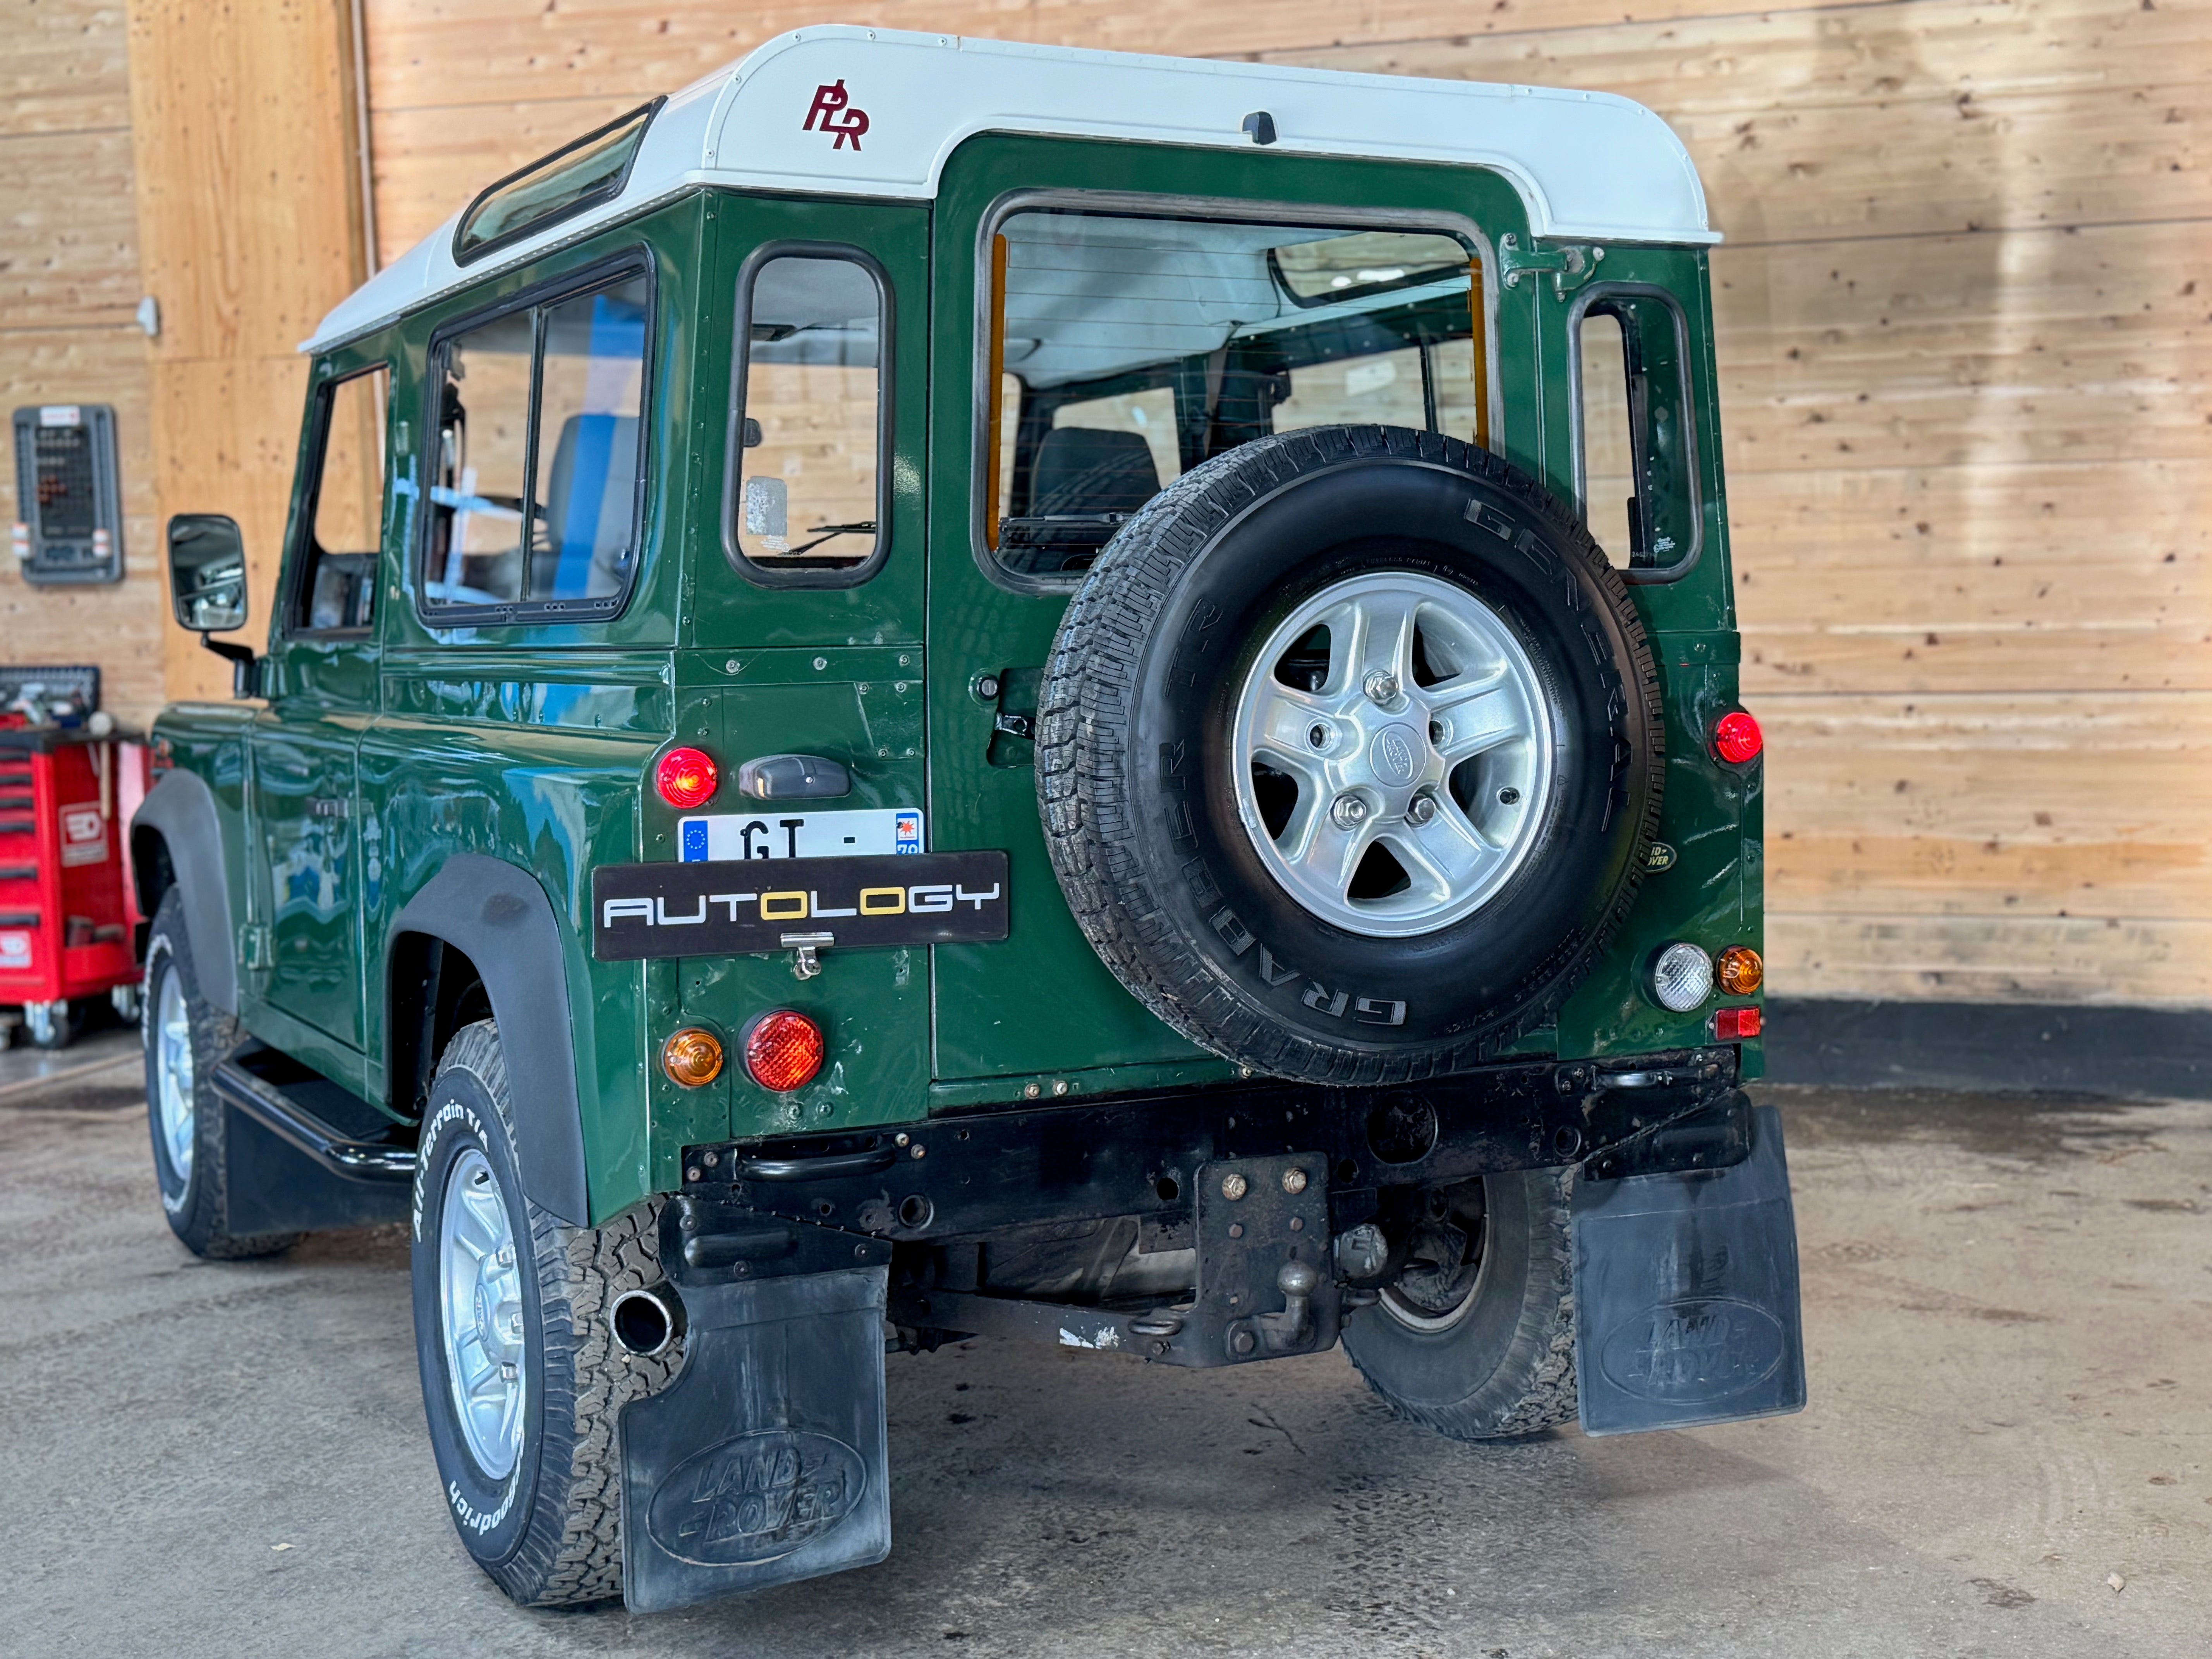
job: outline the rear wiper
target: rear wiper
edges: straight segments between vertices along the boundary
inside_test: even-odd
[[[1060,514],[1005,517],[1000,521],[1003,526],[1019,528],[1055,526],[1117,526],[1129,520],[1134,514],[1130,513],[1109,511],[1086,514]]]
[[[870,520],[841,525],[819,525],[808,527],[808,532],[817,538],[795,548],[786,550],[780,556],[791,557],[800,556],[839,535],[862,533],[874,534],[877,530],[877,521]]]

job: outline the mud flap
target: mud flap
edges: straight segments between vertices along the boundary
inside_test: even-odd
[[[657,1395],[625,1406],[620,1423],[625,1602],[634,1613],[659,1612],[880,1561],[890,1553],[884,1353],[887,1270],[881,1267],[769,1278],[756,1282],[685,1286],[686,1360],[676,1381]]]
[[[216,1109],[224,1112],[225,1224],[234,1236],[335,1230],[404,1222],[409,1217],[411,1188],[407,1181],[348,1179],[332,1173],[233,1104],[222,1101]]]
[[[1576,1362],[1582,1427],[1591,1436],[1704,1425],[1796,1412],[1806,1403],[1796,1237],[1779,1113],[1770,1106],[1753,1109],[1752,1152],[1732,1167],[1577,1182],[1572,1212],[1577,1333]]]

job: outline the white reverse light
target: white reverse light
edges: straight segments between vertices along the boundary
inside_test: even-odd
[[[1656,958],[1651,975],[1651,992],[1660,1005],[1674,1012],[1687,1012],[1703,1004],[1711,994],[1714,980],[1712,958],[1697,945],[1679,941],[1662,949]]]

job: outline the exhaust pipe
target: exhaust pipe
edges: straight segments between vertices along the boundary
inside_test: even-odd
[[[652,1286],[624,1291],[616,1298],[610,1311],[611,1331],[617,1344],[625,1352],[636,1358],[658,1358],[666,1353],[683,1335],[686,1323],[684,1306],[672,1285],[663,1282]]]

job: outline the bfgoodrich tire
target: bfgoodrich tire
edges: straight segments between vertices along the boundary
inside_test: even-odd
[[[527,1201],[520,1180],[507,1070],[495,1024],[483,1021],[458,1032],[441,1059],[421,1133],[411,1227],[413,1288],[419,1363],[430,1440],[452,1516],[467,1551],[514,1601],[530,1607],[606,1600],[622,1594],[620,1462],[616,1428],[622,1406],[665,1384],[682,1360],[677,1347],[651,1359],[627,1355],[613,1343],[608,1315],[621,1292],[659,1282],[654,1205],[642,1205],[598,1229],[568,1226]]]
[[[214,1068],[238,1043],[238,1023],[201,997],[185,925],[181,893],[173,884],[160,901],[149,930],[141,1008],[149,1119],[157,1185],[167,1219],[179,1239],[195,1254],[209,1261],[246,1259],[283,1252],[298,1241],[298,1233],[234,1235],[228,1225],[226,1107],[211,1085]]]
[[[1417,1249],[1427,1259],[1383,1291],[1380,1303],[1357,1310],[1343,1328],[1346,1352],[1376,1394],[1399,1415],[1464,1441],[1523,1437],[1573,1419],[1577,1416],[1570,1202],[1573,1170],[1523,1171],[1490,1176],[1443,1195],[1417,1235]]]
[[[1279,1076],[1336,1084],[1393,1083],[1465,1069],[1547,1021],[1606,947],[1632,902],[1659,811],[1663,752],[1661,701],[1651,653],[1626,587],[1582,525],[1533,480],[1488,453],[1437,434],[1373,427],[1317,428],[1247,444],[1184,475],[1121,530],[1064,615],[1041,701],[1036,781],[1052,861],[1079,925],[1118,978],[1168,1024],[1213,1052]]]

